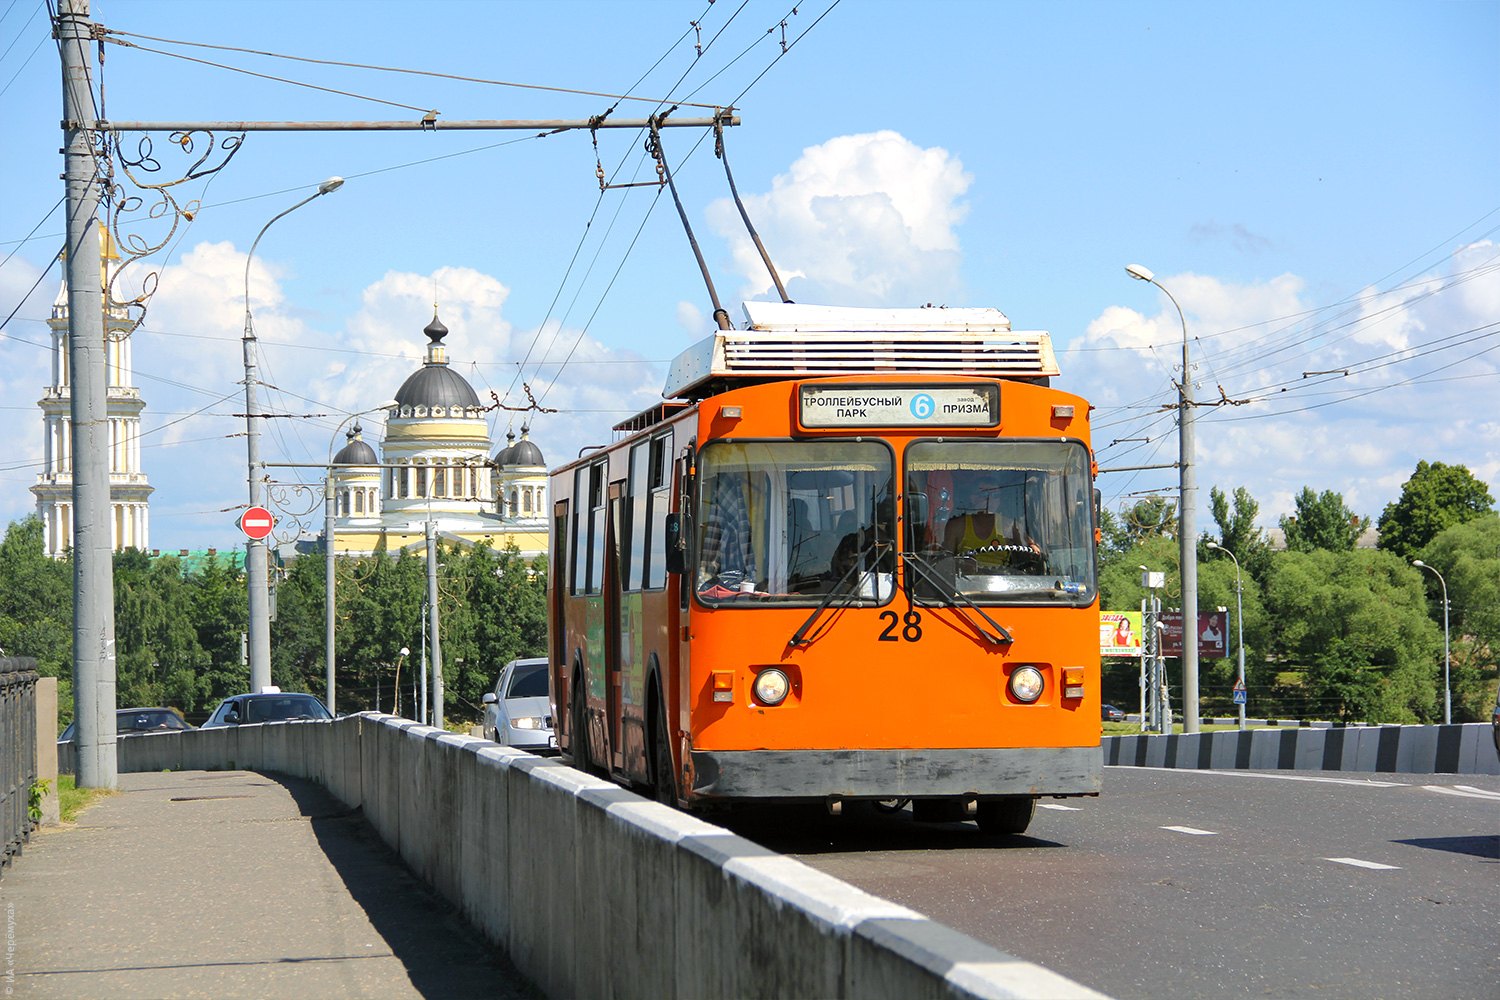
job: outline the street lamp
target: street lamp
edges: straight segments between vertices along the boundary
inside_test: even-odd
[[[1420,560],[1413,560],[1412,565],[1433,572],[1438,578],[1442,586],[1444,623],[1444,678],[1445,700],[1444,725],[1451,724],[1451,700],[1449,638],[1449,603],[1446,582],[1442,574],[1433,567]]]
[[[1154,273],[1140,264],[1128,264],[1125,269],[1131,277],[1153,284],[1167,296],[1178,312],[1183,331],[1182,352],[1182,377],[1179,389],[1179,540],[1181,569],[1183,630],[1182,659],[1184,678],[1184,733],[1199,732],[1197,623],[1198,618],[1196,540],[1194,521],[1195,490],[1193,464],[1194,459],[1192,405],[1189,396],[1190,390],[1189,345],[1185,316],[1172,294],[1154,278]]]
[[[377,406],[346,416],[335,429],[330,442],[325,484],[325,634],[326,704],[331,714],[335,712],[335,529],[336,501],[333,477],[333,457],[338,435],[349,421],[363,415],[388,409],[399,404],[394,400],[389,400]]]
[[[1223,552],[1233,560],[1236,568],[1236,620],[1238,628],[1238,687],[1241,692],[1245,692],[1245,654],[1243,634],[1243,612],[1241,567],[1235,554],[1217,542],[1211,540],[1206,543],[1207,548]],[[1246,726],[1246,704],[1242,700],[1238,705],[1239,728],[1243,730]]]
[[[320,184],[314,194],[276,215],[260,229],[247,255],[244,284],[244,319],[243,348],[246,420],[247,424],[247,476],[250,507],[261,506],[261,487],[257,470],[260,464],[256,365],[255,356],[256,337],[253,328],[249,291],[250,266],[257,244],[273,223],[317,198],[338,189],[345,182],[339,177],[332,177]],[[248,599],[248,627],[247,640],[251,690],[258,691],[271,685],[269,642],[269,601],[266,552],[263,539],[249,539],[247,543],[246,564]]]
[[[392,714],[399,715],[399,699],[400,695],[399,674],[402,661],[405,657],[409,655],[409,648],[404,646],[400,648],[395,671],[395,676],[393,684],[394,691],[393,696],[393,707]]]

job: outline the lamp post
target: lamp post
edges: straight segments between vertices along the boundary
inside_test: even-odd
[[[1449,603],[1446,582],[1442,574],[1433,567],[1420,560],[1413,560],[1412,565],[1432,572],[1439,580],[1442,587],[1443,599],[1444,647],[1444,689],[1445,693],[1444,720],[1445,725],[1451,724],[1451,701],[1449,635]]]
[[[1182,378],[1179,387],[1179,533],[1182,593],[1183,639],[1182,644],[1184,733],[1199,732],[1197,623],[1198,619],[1196,541],[1194,521],[1195,489],[1193,463],[1194,457],[1193,426],[1190,393],[1189,343],[1185,317],[1178,303],[1168,290],[1155,280],[1153,272],[1139,264],[1128,264],[1125,269],[1131,277],[1153,284],[1165,294],[1177,310],[1182,326]]]
[[[259,441],[256,361],[255,356],[256,337],[254,333],[249,293],[249,278],[251,262],[258,243],[273,223],[317,198],[338,189],[344,183],[341,177],[332,177],[320,184],[314,194],[276,215],[260,229],[247,255],[244,284],[244,319],[243,348],[246,420],[247,424],[247,478],[250,507],[261,506],[262,500],[259,473]],[[269,644],[269,601],[266,551],[263,539],[249,539],[247,543],[246,566],[248,597],[248,653],[252,691],[258,691],[271,684]]]
[[[1236,568],[1236,617],[1238,637],[1238,681],[1240,691],[1245,691],[1245,654],[1243,632],[1242,578],[1240,565],[1234,553],[1218,543],[1211,540],[1206,543],[1207,548],[1223,552],[1233,560]],[[1246,728],[1246,704],[1242,700],[1238,705],[1238,720],[1240,729]]]
[[[363,415],[387,409],[398,404],[392,399],[380,405],[346,416],[335,429],[330,441],[328,464],[325,479],[325,653],[326,679],[326,704],[331,714],[335,712],[335,621],[336,617],[335,594],[335,556],[336,498],[333,477],[333,454],[339,433],[349,421]]]
[[[398,659],[396,664],[395,675],[393,683],[393,702],[392,715],[399,715],[399,697],[400,693],[399,680],[399,675],[401,664],[405,657],[409,655],[409,648],[404,646],[399,649]],[[377,692],[378,690],[378,680],[377,682]],[[377,712],[379,707],[377,702]]]

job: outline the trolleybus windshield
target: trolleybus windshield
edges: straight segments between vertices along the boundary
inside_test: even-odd
[[[835,441],[713,442],[704,447],[698,459],[699,495],[695,517],[694,589],[701,603],[739,606],[768,603],[814,604],[836,587],[853,602],[889,600],[893,590],[895,523],[892,499],[893,455],[886,443],[844,440]]]
[[[914,441],[904,453],[906,527],[903,549],[919,562],[921,571],[908,577],[918,599],[948,602],[966,599],[977,604],[1054,602],[1081,605],[1092,603],[1095,587],[1094,532],[1087,448],[1080,442],[1007,440]]]

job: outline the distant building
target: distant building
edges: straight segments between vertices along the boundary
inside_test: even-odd
[[[492,457],[486,412],[471,385],[449,366],[444,340],[449,332],[436,315],[423,331],[429,340],[424,364],[404,381],[394,396],[397,405],[386,411],[385,433],[378,450],[363,438],[363,427],[358,423],[348,432],[346,444],[334,457],[334,552],[364,556],[383,548],[390,551],[425,545],[427,522],[433,522],[438,536],[448,542],[468,545],[486,542],[498,550],[513,542],[527,559],[547,552],[547,480],[544,456],[526,434]]]
[[[140,418],[145,406],[133,381],[131,334],[137,325],[124,308],[108,308],[106,301],[105,327],[107,378],[107,415],[110,436],[109,467],[112,547],[116,552],[131,547],[147,551],[149,544],[149,498],[153,490],[141,466]],[[44,429],[44,467],[30,491],[36,496],[38,513],[44,524],[44,552],[52,558],[62,557],[73,544],[70,338],[66,277],[47,320],[51,331],[52,380],[38,404],[42,408]],[[100,225],[101,274],[106,293],[118,267],[119,258],[105,229]]]

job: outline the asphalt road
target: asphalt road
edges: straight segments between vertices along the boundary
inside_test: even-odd
[[[970,824],[916,825],[908,811],[885,817],[867,809],[836,819],[817,811],[767,811],[731,816],[726,824],[754,840],[1012,953],[1115,997],[1497,998],[1500,987],[1500,776],[1480,776],[1165,770],[1107,767],[1104,794],[1096,799],[1043,800],[1026,837],[988,838]]]

